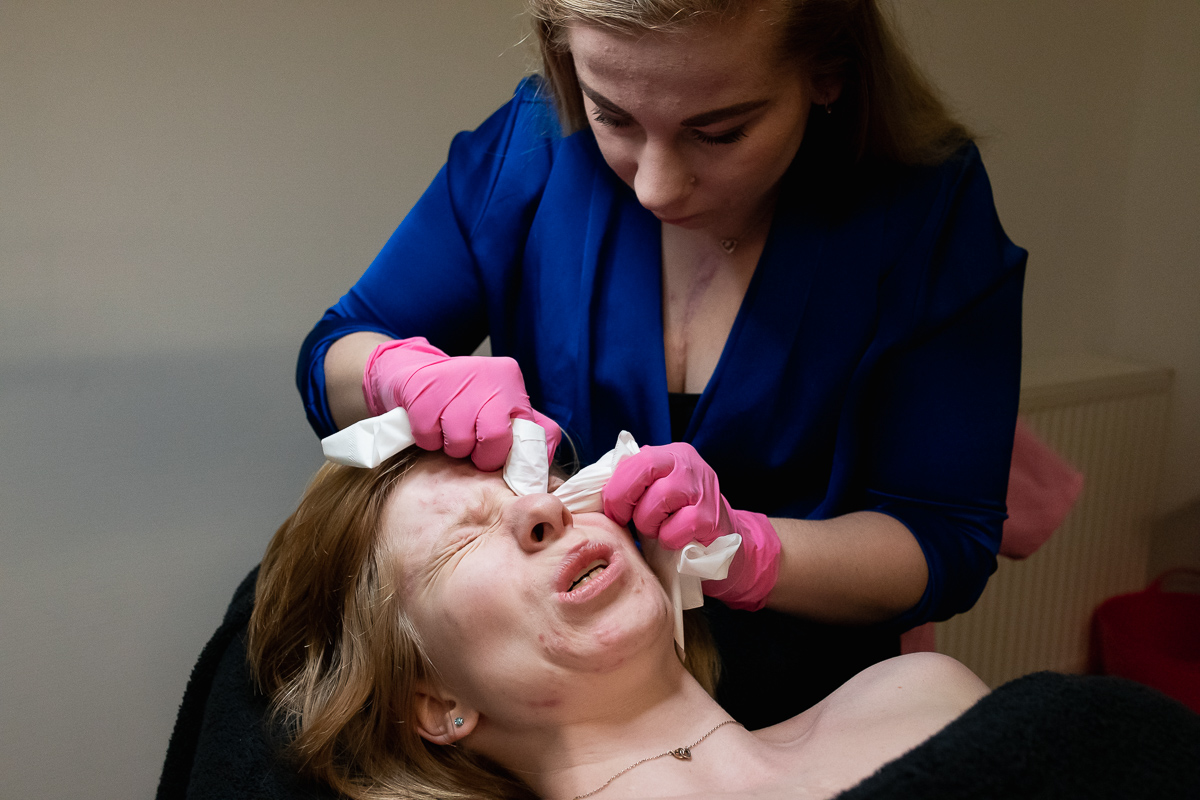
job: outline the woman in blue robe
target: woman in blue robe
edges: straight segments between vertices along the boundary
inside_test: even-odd
[[[532,406],[562,428],[580,463],[592,463],[626,429],[644,446],[688,442],[702,460],[691,466],[718,476],[722,507],[765,515],[779,551],[757,612],[709,601],[705,610],[723,661],[719,702],[750,728],[796,715],[867,665],[897,653],[899,631],[969,609],[996,566],[1018,398],[1021,294],[1026,253],[1009,241],[1000,225],[979,153],[907,60],[872,2],[668,0],[636,4],[614,0],[530,0],[546,74],[522,82],[512,99],[476,130],[455,137],[445,166],[360,280],[321,319],[303,344],[296,378],[312,425],[321,437],[396,401],[371,397],[375,351],[423,337],[421,351],[447,353],[458,378],[484,362],[459,361],[490,335],[493,355],[515,358]],[[451,395],[462,386],[434,382],[422,392]]]

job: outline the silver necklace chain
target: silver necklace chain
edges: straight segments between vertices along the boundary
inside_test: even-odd
[[[685,761],[691,760],[691,749],[697,746],[718,729],[729,724],[736,724],[736,720],[728,719],[718,724],[690,745],[666,751],[657,755],[641,759],[618,772],[597,788],[584,794],[577,795],[571,800],[583,800],[602,791],[618,778],[641,765],[668,756],[673,756],[677,759]]]

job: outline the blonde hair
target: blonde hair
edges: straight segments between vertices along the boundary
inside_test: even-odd
[[[825,151],[820,155],[850,164],[873,160],[910,165],[942,163],[972,138],[970,132],[952,116],[929,81],[914,64],[875,0],[526,0],[542,59],[544,75],[554,96],[562,128],[567,135],[588,125],[567,36],[568,25],[575,22],[594,25],[625,33],[683,31],[692,26],[729,20],[752,10],[774,11],[780,32],[781,60],[805,71],[817,87],[839,81],[842,87],[832,115],[811,114],[805,145]]]
[[[416,731],[414,702],[418,682],[433,677],[434,670],[403,607],[392,564],[379,536],[387,499],[404,476],[425,453],[413,447],[372,470],[324,464],[308,487],[297,509],[277,531],[267,549],[259,573],[246,647],[252,674],[261,691],[272,700],[272,721],[288,740],[287,754],[302,774],[322,782],[349,798],[445,798],[535,798],[531,789],[500,766],[462,747],[444,747],[427,742]],[[711,694],[716,684],[716,652],[701,620],[688,620],[689,659],[684,662]]]

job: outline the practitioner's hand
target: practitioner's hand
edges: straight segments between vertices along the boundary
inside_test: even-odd
[[[781,548],[777,533],[765,515],[732,509],[721,494],[716,474],[689,443],[674,443],[663,446],[648,446],[619,463],[602,493],[604,513],[622,526],[632,521],[640,534],[657,538],[662,546],[677,551],[694,541],[707,546],[720,536],[737,532],[743,541],[724,581],[703,581],[703,592],[735,608],[754,610],[762,608],[777,579]]]
[[[416,445],[428,450],[443,450],[453,458],[470,457],[479,470],[494,471],[503,467],[512,443],[511,417],[533,420],[546,430],[548,455],[551,460],[562,435],[556,422],[532,409],[517,361],[506,357],[450,357],[420,336],[381,344],[371,354],[364,369],[363,390],[369,411],[375,416],[400,406],[407,410]]]

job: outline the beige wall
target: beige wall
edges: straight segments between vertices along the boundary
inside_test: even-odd
[[[1064,0],[905,0],[892,4],[923,62],[963,116],[985,137],[983,149],[1003,222],[1013,240],[1031,251],[1025,297],[1025,347],[1027,355],[1092,352],[1174,367],[1177,384],[1160,510],[1168,513],[1200,498],[1200,320],[1200,48],[1200,5],[1192,0],[1097,0],[1086,4]]]
[[[293,504],[317,458],[288,382],[296,345],[321,311],[352,283],[438,168],[454,131],[472,126],[507,97],[526,67],[516,0],[3,0],[0,4],[0,422],[0,631],[0,684],[14,701],[0,704],[0,797],[149,796],[187,672],[241,575],[256,562],[272,529]],[[1030,250],[1025,340],[1030,354],[1090,350],[1174,366],[1179,382],[1162,509],[1179,509],[1200,498],[1200,143],[1200,9],[1194,0],[902,0],[901,20],[936,79],[980,133],[1002,217],[1013,239]]]
[[[1145,22],[1146,44],[1140,55],[1133,145],[1125,168],[1127,176],[1120,254],[1121,269],[1115,289],[1118,300],[1111,349],[1114,355],[1172,365],[1176,370],[1176,387],[1161,506],[1164,511],[1178,511],[1188,503],[1200,506],[1200,4],[1192,0],[1159,0],[1149,4]],[[1193,552],[1200,554],[1200,526],[1192,526]]]
[[[519,0],[388,0],[337,2],[314,0],[181,1],[147,0],[5,0],[0,7],[0,140],[4,148],[0,171],[0,339],[6,342],[4,358],[192,350],[300,340],[319,314],[353,282],[442,163],[452,133],[475,125],[510,94],[527,65]]]

